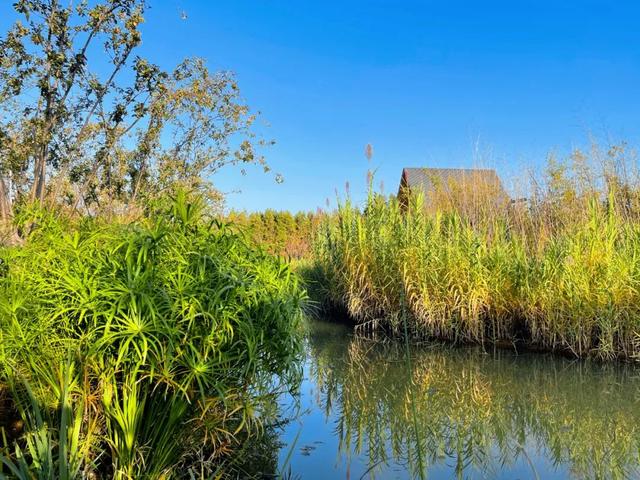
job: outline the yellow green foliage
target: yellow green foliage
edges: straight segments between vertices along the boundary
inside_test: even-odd
[[[616,169],[604,168],[590,185],[583,182],[583,171],[569,165],[562,168],[553,165],[544,188],[533,189],[527,201],[487,210],[480,199],[475,213],[462,212],[453,208],[426,208],[422,195],[413,195],[408,205],[372,194],[362,212],[347,199],[333,216],[324,222],[315,239],[314,292],[326,303],[345,308],[358,323],[374,328],[378,326],[400,334],[402,316],[406,314],[413,336],[477,342],[504,340],[519,340],[548,349],[568,350],[579,356],[636,358],[640,356],[640,214],[638,188],[631,180],[614,175]]]

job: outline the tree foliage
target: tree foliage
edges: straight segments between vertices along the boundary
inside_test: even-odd
[[[244,227],[251,237],[251,240],[265,248],[269,253],[297,259],[306,257],[310,254],[312,239],[322,220],[323,213],[299,212],[293,214],[288,211],[277,211],[268,209],[263,212],[230,212],[228,216],[229,221]]]
[[[138,204],[139,200],[179,186],[199,190],[212,199],[220,199],[207,178],[224,165],[243,163],[258,164],[269,170],[263,158],[255,150],[265,142],[257,136],[253,127],[256,117],[242,99],[234,76],[227,72],[211,73],[202,59],[185,59],[172,71],[166,71],[136,53],[141,43],[141,27],[148,4],[143,0],[109,0],[70,2],[55,0],[20,0],[13,3],[18,19],[0,40],[0,217],[5,220],[12,217],[16,207],[28,201],[68,206],[87,215],[102,211],[117,213]]]

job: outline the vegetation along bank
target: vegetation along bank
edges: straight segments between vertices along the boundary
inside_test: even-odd
[[[301,350],[300,323],[304,293],[286,264],[249,246],[237,232],[204,216],[203,203],[182,195],[146,220],[133,223],[110,223],[89,219],[71,220],[43,211],[23,246],[0,248],[0,362],[15,403],[16,415],[23,423],[19,441],[0,454],[5,470],[20,478],[74,478],[90,476],[105,478],[164,478],[194,475],[212,476],[234,472],[233,463],[243,458],[228,455],[241,447],[243,438],[260,433],[273,409],[274,393],[295,385],[299,374],[296,360]]]
[[[582,357],[640,359],[640,184],[622,145],[596,156],[576,152],[566,163],[550,162],[544,178],[533,178],[527,186],[528,196],[525,202],[514,202],[478,189],[439,188],[431,199],[418,192],[403,203],[394,196],[384,197],[371,191],[364,209],[357,208],[348,198],[340,202],[339,209],[322,224],[314,243],[314,265],[306,268],[312,293],[324,306],[345,309],[361,329],[384,329],[398,335],[408,334],[417,339],[435,338],[459,342],[517,342],[544,349],[564,351]]]

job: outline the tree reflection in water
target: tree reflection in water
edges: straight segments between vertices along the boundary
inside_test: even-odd
[[[347,335],[343,328],[321,322],[310,326],[309,344],[310,380],[317,385],[316,402],[326,415],[337,418],[334,434],[339,438],[339,448],[347,463],[354,456],[365,456],[372,476],[386,464],[402,465],[415,478],[429,476],[443,466],[460,478],[475,477],[493,478],[517,463],[526,465],[530,478],[542,477],[539,466],[565,472],[576,478],[635,478],[639,476],[640,434],[640,381],[634,366],[604,365],[537,354],[516,355],[507,351],[484,352],[477,348],[432,346],[411,347],[412,371],[408,372],[404,345]],[[417,461],[419,447],[424,465]]]

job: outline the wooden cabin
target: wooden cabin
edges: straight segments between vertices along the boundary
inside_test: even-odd
[[[420,168],[403,168],[398,193],[398,197],[403,208],[407,208],[410,195],[422,194],[424,201],[424,207],[428,210],[447,210],[454,209],[462,213],[476,211],[480,208],[495,207],[508,204],[510,201],[495,170],[491,169]]]

